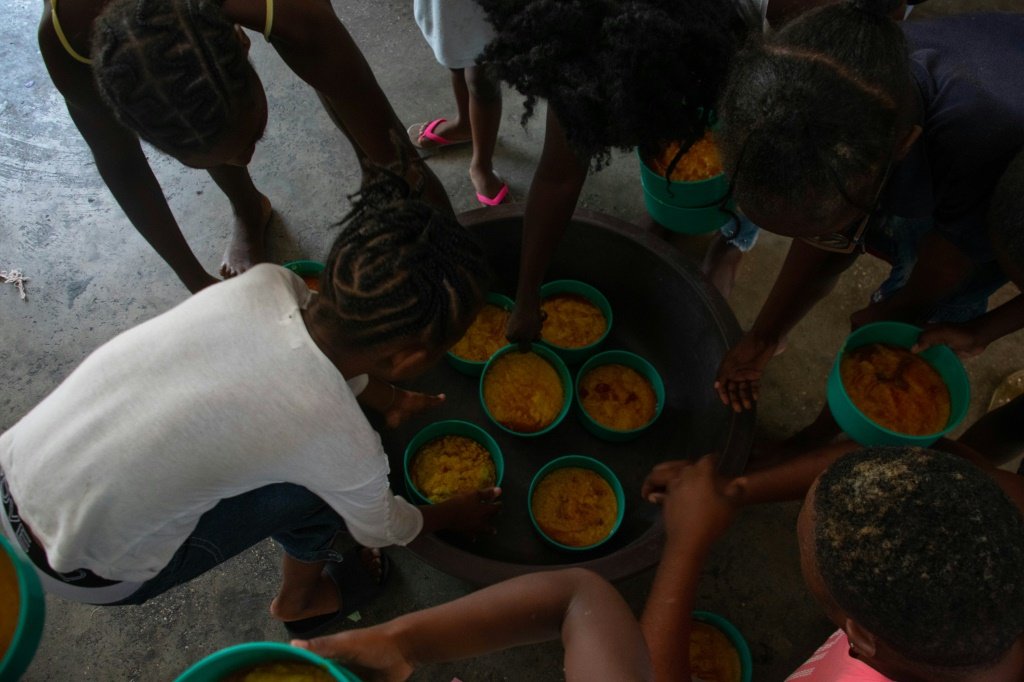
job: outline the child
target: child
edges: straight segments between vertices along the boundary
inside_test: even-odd
[[[716,384],[721,400],[737,411],[751,408],[757,399],[759,379],[782,339],[812,306],[830,291],[839,276],[864,249],[880,255],[894,265],[888,280],[879,288],[869,306],[852,316],[854,326],[885,318],[913,322],[968,320],[984,313],[988,295],[1005,281],[987,242],[985,210],[990,194],[1014,152],[1024,143],[1024,16],[1017,14],[958,15],[936,20],[895,24],[887,14],[899,4],[894,0],[859,0],[836,3],[806,14],[741,53],[719,106],[723,159],[734,180],[737,203],[753,221],[767,230],[795,238],[779,277],[752,328],[722,361]]]
[[[821,474],[812,476],[797,526],[804,579],[810,592],[839,630],[789,679],[828,682],[911,680],[1019,680],[1024,673],[1024,587],[1019,578],[1024,556],[1024,495],[1012,500],[984,471],[955,455],[925,449],[876,447],[841,456]],[[641,622],[658,681],[690,680],[686,650],[677,644],[689,638],[690,618],[702,566],[715,539],[724,533],[753,482],[746,477],[727,481],[716,475],[713,455],[696,462],[670,462],[657,466],[644,484],[644,496],[663,505],[667,542]]]
[[[407,156],[413,156],[400,123],[359,50],[329,4],[318,0],[137,0],[63,0],[53,1],[40,19],[39,46],[52,80],[67,102],[69,114],[92,151],[100,174],[133,225],[168,263],[191,293],[218,281],[205,271],[186,243],[138,142],[141,138],[188,166],[206,169],[231,202],[236,224],[219,273],[228,278],[264,260],[263,237],[271,216],[271,202],[254,187],[247,166],[266,125],[267,100],[259,78],[246,57],[249,41],[239,26],[261,32],[294,71],[318,92],[329,114],[352,144],[361,165],[395,163],[403,152],[393,140],[398,139]],[[410,182],[426,181],[426,197],[440,207],[451,209],[442,185],[422,163],[405,171]]]
[[[96,604],[138,604],[199,575],[270,535],[284,548],[283,581],[270,612],[297,633],[319,628],[358,608],[388,572],[386,559],[347,553],[342,563],[331,545],[343,525],[359,543],[371,548],[403,543],[442,528],[486,533],[498,488],[464,495],[442,504],[417,508],[388,491],[388,459],[356,399],[396,424],[414,412],[443,403],[443,398],[398,390],[391,382],[411,379],[435,363],[464,332],[482,304],[488,271],[482,250],[450,214],[413,197],[401,177],[389,174],[363,187],[327,259],[319,295],[312,295],[299,276],[269,263],[202,292],[164,314],[114,338],[89,356],[63,383],[0,438],[5,534],[19,543],[36,566],[47,590],[69,599]]]
[[[414,12],[417,23],[440,64],[450,69],[452,86],[457,108],[455,120],[440,118],[411,126],[408,134],[414,146],[426,150],[434,150],[468,141],[473,144],[473,156],[470,167],[470,176],[479,202],[485,206],[496,206],[505,201],[509,193],[508,187],[493,170],[492,159],[501,117],[502,103],[500,85],[486,64],[477,65],[476,60],[494,33],[476,0],[414,0]]]

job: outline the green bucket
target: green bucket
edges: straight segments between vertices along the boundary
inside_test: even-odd
[[[479,443],[487,449],[495,466],[495,486],[500,486],[504,476],[504,460],[502,452],[496,441],[484,429],[470,422],[459,420],[446,420],[430,424],[415,435],[406,447],[403,460],[404,477],[407,489],[412,497],[425,504],[433,504],[413,483],[410,472],[410,465],[413,458],[419,449],[432,440],[449,435],[463,436]]]
[[[637,149],[641,173],[641,183],[646,207],[651,217],[671,231],[688,234],[703,234],[719,229],[733,217],[728,211],[735,212],[735,202],[731,197],[725,202],[729,189],[729,181],[724,172],[706,180],[687,182],[669,181],[649,167]]]
[[[455,369],[464,374],[475,377],[481,374],[487,361],[475,361],[466,359],[454,354],[449,350],[446,355],[448,361]],[[493,304],[507,311],[511,311],[514,307],[514,303],[511,298],[503,295],[491,292],[486,295],[485,299],[485,303]]]
[[[43,591],[35,567],[24,555],[19,548],[15,548],[4,536],[0,535],[0,560],[8,559],[13,567],[17,581],[18,603],[18,616],[12,640],[0,659],[0,680],[17,680],[28,667],[37,649],[42,633],[45,616],[45,601]]]
[[[904,445],[926,447],[959,425],[966,415],[970,401],[970,387],[966,371],[954,352],[947,346],[935,346],[920,353],[920,357],[929,363],[939,374],[949,390],[951,402],[950,416],[945,428],[935,433],[918,436],[903,434],[887,429],[870,420],[852,401],[846,391],[840,375],[840,362],[845,353],[856,348],[873,343],[884,343],[909,349],[915,344],[922,330],[918,327],[900,322],[884,321],[866,325],[856,330],[848,337],[837,355],[828,379],[827,390],[828,405],[837,423],[854,441],[866,446],[900,446]]]
[[[361,682],[360,678],[337,664],[309,651],[278,642],[250,642],[229,647],[214,653],[192,665],[177,678],[174,682],[218,682],[228,675],[247,667],[262,663],[289,661],[311,663],[322,668],[340,682]]]
[[[308,260],[297,260],[284,263],[283,267],[292,271],[307,281],[307,285],[311,285],[310,278],[317,281],[316,289],[310,286],[311,289],[316,290],[320,289],[318,281],[325,266],[324,264],[316,261]]]
[[[621,350],[613,350],[600,353],[590,358],[578,371],[575,383],[575,398],[580,419],[586,429],[597,437],[613,442],[624,442],[634,439],[655,423],[662,413],[665,402],[665,390],[664,383],[660,375],[650,362],[635,354]],[[620,364],[633,369],[650,382],[656,396],[656,407],[654,416],[648,423],[638,428],[629,430],[617,430],[606,427],[595,420],[583,407],[580,395],[580,382],[587,372],[597,367],[608,364]]]
[[[537,437],[552,431],[563,421],[572,403],[572,381],[571,376],[565,364],[553,350],[538,343],[530,344],[529,351],[538,355],[553,366],[561,381],[564,397],[562,408],[550,425],[536,432],[523,432],[515,431],[498,422],[489,409],[484,396],[484,381],[489,371],[498,358],[506,354],[521,351],[518,344],[506,346],[494,354],[485,366],[481,376],[479,387],[479,399],[485,413],[490,420],[503,431],[512,435],[524,437]]]
[[[603,463],[591,457],[580,455],[564,455],[549,462],[536,473],[531,482],[527,497],[527,505],[531,522],[536,530],[546,542],[560,549],[573,552],[590,550],[600,546],[609,540],[617,531],[621,525],[624,517],[626,501],[623,488],[620,481],[611,469]],[[586,469],[596,472],[610,485],[616,498],[617,508],[616,520],[607,536],[598,542],[587,546],[577,547],[562,544],[549,537],[541,528],[534,516],[532,505],[532,501],[535,489],[539,482],[550,472],[564,468],[579,468]]]
[[[607,337],[611,330],[613,321],[612,309],[606,297],[596,288],[583,282],[575,280],[555,280],[542,285],[540,292],[542,301],[547,298],[560,294],[574,294],[582,297],[599,308],[605,317],[607,322],[606,330],[602,336],[593,343],[586,346],[571,348],[562,347],[543,340],[539,342],[550,348],[567,364],[576,364],[582,362],[592,355]]]
[[[693,620],[708,624],[721,631],[735,648],[739,656],[741,669],[741,682],[751,682],[753,669],[752,655],[748,644],[738,629],[727,619],[717,614],[704,611],[693,611],[692,616]]]

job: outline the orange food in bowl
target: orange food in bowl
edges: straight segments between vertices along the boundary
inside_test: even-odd
[[[708,623],[693,621],[690,640],[690,661],[692,675],[705,682],[740,682],[742,673],[740,657],[735,647],[726,635],[721,630]]]
[[[533,433],[542,430],[552,424],[563,408],[565,401],[565,392],[559,374],[549,362],[535,353],[512,351],[499,356],[490,367],[483,378],[483,396],[488,410],[495,420],[510,430],[522,433]]]
[[[906,349],[886,344],[876,343],[859,347],[847,352],[840,361],[840,374],[844,388],[853,404],[870,419],[886,429],[908,435],[927,435],[941,431],[948,424],[951,408],[950,393],[939,373],[923,359]]]
[[[704,180],[720,175],[724,170],[719,152],[714,142],[714,134],[709,129],[701,139],[694,143],[686,153],[680,158],[668,179],[677,182],[690,182]],[[665,177],[671,162],[680,149],[680,142],[672,142],[658,156],[647,159],[648,166],[657,173]]]
[[[636,370],[621,364],[609,364],[596,367],[587,372],[580,381],[579,386],[580,403],[590,417],[606,428],[625,431],[641,428],[650,422],[655,416],[657,404],[656,396],[651,383]]]
[[[459,494],[491,487],[496,483],[496,467],[489,451],[477,441],[464,436],[448,435],[430,441],[417,451],[410,467],[410,476],[417,489],[433,503],[441,502]]]
[[[302,278],[306,285],[311,291],[316,292],[320,292],[320,279],[319,275],[303,275]]]
[[[548,537],[561,544],[573,547],[586,547],[597,543],[606,538],[614,527],[618,510],[615,494],[609,483],[599,474],[589,469],[577,467],[567,467],[553,470],[537,483],[531,502],[531,509],[538,525]]]
[[[279,661],[262,663],[247,667],[221,678],[221,682],[334,682],[335,677],[325,669],[312,663],[293,661]]]
[[[476,362],[485,362],[498,350],[508,344],[505,334],[506,325],[509,317],[508,311],[496,305],[488,303],[484,305],[464,335],[450,350],[453,354],[465,360]]]
[[[0,660],[4,657],[12,642],[16,633],[20,611],[19,584],[16,569],[11,558],[0,548]]]
[[[546,316],[542,326],[541,336],[544,341],[563,348],[581,348],[597,342],[606,332],[608,325],[607,320],[599,307],[584,297],[577,294],[557,294],[547,298],[542,302],[541,309]]]

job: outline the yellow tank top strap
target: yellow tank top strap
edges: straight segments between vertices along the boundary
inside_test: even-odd
[[[270,41],[273,24],[274,14],[274,0],[266,0],[266,14],[265,25],[263,33],[264,38],[268,42]]]
[[[57,11],[57,0],[50,0],[52,24],[59,41],[70,56],[78,62],[88,65],[92,65],[92,60],[80,54],[72,47],[63,30],[59,21]],[[268,4],[272,2],[272,0],[268,0]]]

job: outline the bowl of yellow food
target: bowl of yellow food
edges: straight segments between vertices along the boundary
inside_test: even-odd
[[[528,494],[529,513],[532,524],[545,541],[561,550],[580,551],[596,548],[612,537],[622,523],[625,511],[625,496],[620,482],[611,469],[596,459],[580,455],[565,455],[552,460],[540,469],[532,480]]]
[[[744,637],[732,623],[720,615],[703,611],[694,611],[692,615],[693,621],[690,639],[690,662],[692,675],[705,682],[751,682],[753,663],[749,647]]]
[[[491,292],[486,295],[484,305],[464,335],[447,353],[448,362],[460,372],[472,376],[479,376],[487,362],[493,354],[508,344],[505,334],[507,322],[514,304],[511,298]]]
[[[519,436],[540,436],[553,430],[567,415],[572,399],[572,380],[565,363],[550,349],[540,344],[531,344],[526,351],[515,345],[509,345],[494,354],[485,367],[481,376],[479,396],[485,412],[489,419],[505,432]]]
[[[0,680],[17,680],[28,667],[34,655],[41,637],[45,616],[45,602],[42,588],[34,567],[21,551],[10,544],[4,536],[0,535]]]
[[[500,485],[504,472],[504,459],[498,443],[482,428],[469,422],[458,420],[447,420],[428,425],[414,436],[405,449],[404,460],[404,474],[407,487],[413,497],[425,503],[435,504],[460,494]]]
[[[192,665],[176,678],[175,682],[361,682],[358,677],[338,664],[306,650],[275,642],[250,642],[229,647],[216,652]]]
[[[606,338],[611,329],[613,317],[611,307],[604,295],[591,285],[575,280],[557,280],[544,284],[541,288],[541,310],[544,317],[541,332],[541,342],[553,349],[567,364],[576,364],[588,358]]]
[[[581,421],[586,429],[600,438],[614,442],[623,442],[635,438],[655,422],[664,408],[665,398],[664,384],[657,370],[645,359],[628,351],[614,350],[600,353],[589,359],[579,370],[575,384],[575,395]]]
[[[325,266],[324,264],[316,261],[308,260],[297,260],[284,263],[283,266],[300,276],[304,281],[309,289],[314,292],[320,292],[320,279]]]
[[[970,401],[969,381],[963,365],[948,346],[934,346],[917,355],[910,350],[923,330],[912,325],[889,321],[873,323],[859,328],[848,337],[836,358],[828,380],[827,393],[829,407],[838,424],[849,436],[862,445],[906,445],[926,447],[956,427],[965,417]]]

